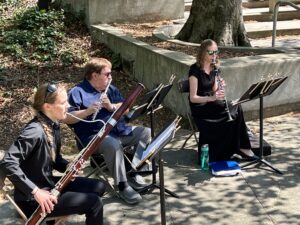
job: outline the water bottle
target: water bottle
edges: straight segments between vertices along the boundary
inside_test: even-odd
[[[209,155],[208,150],[209,152],[209,148],[208,144],[205,144],[201,146],[201,169],[204,170],[208,170],[209,168]]]

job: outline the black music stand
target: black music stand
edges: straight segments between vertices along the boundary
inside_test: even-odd
[[[258,159],[257,159],[246,164],[241,167],[244,168],[251,165],[257,164],[258,168],[261,164],[263,164],[267,166],[276,172],[276,173],[283,174],[281,171],[272,166],[269,162],[264,159],[263,150],[263,99],[264,97],[272,94],[287,78],[288,77],[284,77],[280,78],[277,78],[265,81],[259,82],[250,86],[250,88],[245,92],[241,98],[233,103],[233,105],[239,104],[259,98],[260,100],[259,117],[260,125],[259,146],[259,154]]]
[[[126,121],[131,122],[137,118],[145,114],[149,114],[150,118],[151,136],[153,139],[154,137],[154,112],[161,108],[161,104],[163,100],[166,96],[172,87],[174,85],[172,84],[165,85],[161,84],[159,86],[154,89],[150,91],[144,95],[139,106],[133,107],[133,111],[128,113],[126,117]],[[152,183],[148,186],[142,189],[140,192],[144,191],[148,189],[149,190],[155,188],[160,188],[156,181],[156,173],[157,171],[155,157],[152,158]],[[165,190],[166,192],[174,197],[178,197],[177,195],[166,189]],[[143,171],[139,172],[138,170],[136,173],[143,173]],[[136,168],[139,169],[141,168]]]
[[[145,94],[142,100],[140,105],[136,107],[133,107],[133,111],[128,113],[127,117],[125,118],[127,122],[130,122],[144,114],[149,114],[150,118],[151,133],[151,137],[155,140],[154,136],[154,112],[162,108],[161,104],[163,100],[166,96],[172,87],[173,85],[170,81],[170,84],[166,85],[161,84],[154,89]],[[152,183],[139,191],[139,192],[150,191],[156,188],[160,188],[161,217],[161,224],[166,225],[165,210],[165,192],[174,197],[179,198],[179,196],[171,191],[165,188],[164,185],[163,162],[161,151],[158,151],[159,171],[160,184],[157,184],[156,174],[157,170],[155,158],[155,154],[151,157],[152,163]],[[143,171],[134,171],[131,173],[143,173]],[[173,77],[169,80],[173,81]],[[143,162],[150,161],[146,160]]]
[[[136,166],[136,170],[140,169],[147,164],[150,160],[154,161],[157,154],[159,155],[159,170],[160,184],[153,183],[143,189],[145,190],[147,189],[156,187],[160,189],[160,194],[161,214],[161,224],[164,225],[166,224],[166,220],[165,211],[166,213],[165,204],[165,191],[169,194],[174,197],[179,198],[179,196],[165,188],[164,185],[164,175],[163,168],[162,151],[167,144],[174,138],[175,134],[175,132],[179,129],[178,124],[181,119],[181,118],[177,116],[173,121],[168,124],[154,137],[149,145],[148,145],[143,154],[140,163]]]

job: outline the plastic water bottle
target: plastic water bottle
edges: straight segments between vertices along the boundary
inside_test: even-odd
[[[209,152],[209,145],[207,144],[205,144],[201,146],[201,169],[204,170],[208,170],[209,168],[209,155],[208,150]]]

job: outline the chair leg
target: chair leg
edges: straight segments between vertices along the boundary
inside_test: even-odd
[[[86,177],[90,177],[92,174],[96,174],[96,176],[97,176],[101,177],[97,174],[100,173],[101,174],[106,182],[109,186],[112,191],[113,195],[115,195],[119,197],[119,195],[113,186],[109,181],[109,180],[104,171],[104,169],[106,166],[104,168],[105,163],[104,163],[99,166],[93,157],[91,157],[91,159],[95,165],[97,167],[94,170],[89,173]]]
[[[14,207],[17,211],[24,221],[27,221],[27,217],[26,216],[23,212],[15,202],[9,195],[10,194],[5,194],[5,196]]]
[[[199,143],[196,133],[195,129],[193,132],[194,138],[197,144],[198,147]]]
[[[183,144],[181,148],[182,150],[184,148],[188,140],[194,135],[196,134],[192,133],[188,136],[188,137]]]

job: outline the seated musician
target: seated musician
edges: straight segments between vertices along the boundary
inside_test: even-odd
[[[44,84],[38,88],[37,92],[35,93],[33,107],[36,111],[36,115],[25,127],[15,141],[10,147],[3,158],[0,162],[0,169],[14,185],[14,199],[27,217],[30,217],[38,206],[51,217],[61,216],[75,214],[86,214],[86,225],[103,225],[103,206],[101,197],[105,191],[105,184],[99,180],[75,176],[71,179],[73,179],[63,191],[59,197],[55,196],[50,192],[54,187],[59,178],[53,175],[53,169],[63,172],[66,170],[68,163],[62,156],[60,152],[61,146],[59,121],[65,119],[68,105],[67,94],[65,90],[62,86],[53,84]]]
[[[70,90],[69,95],[70,112],[77,118],[69,116],[65,122],[73,127],[75,132],[85,147],[95,135],[99,132],[103,125],[99,120],[106,122],[111,115],[121,106],[124,99],[118,89],[114,86],[110,84],[112,77],[111,71],[112,67],[111,63],[107,59],[101,58],[92,58],[85,66],[84,80]],[[137,191],[147,186],[142,176],[138,175],[131,177],[127,177],[124,163],[123,146],[135,146],[135,153],[132,162],[133,166],[137,165],[141,158],[146,146],[151,142],[151,132],[150,128],[139,126],[129,126],[125,123],[124,118],[121,118],[109,134],[99,146],[97,150],[98,154],[102,154],[110,172],[114,179],[115,184],[118,186],[120,197],[129,204],[135,204],[143,200]],[[85,120],[79,122],[78,118]],[[96,121],[91,123],[92,119]]]
[[[218,83],[216,74],[214,74],[215,67],[218,62],[218,46],[213,40],[207,39],[202,42],[199,48],[197,56],[197,62],[190,67],[189,74],[189,80],[190,90],[189,97],[191,112],[198,129],[200,132],[198,148],[199,152],[202,144],[209,144],[209,157],[210,161],[214,161],[229,160],[233,154],[238,154],[249,160],[253,160],[257,158],[252,151],[249,139],[247,132],[247,128],[244,120],[242,108],[238,105],[234,107],[229,106],[230,111],[233,121],[229,122],[229,116],[226,110],[227,106],[224,100],[224,91],[220,85],[226,85],[220,78],[220,83]]]

